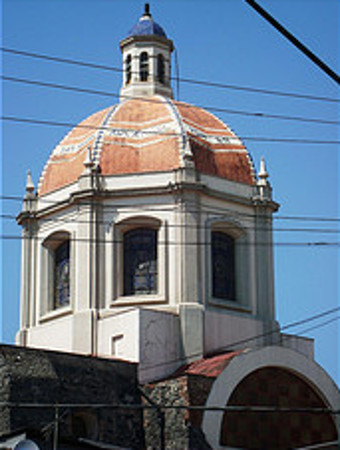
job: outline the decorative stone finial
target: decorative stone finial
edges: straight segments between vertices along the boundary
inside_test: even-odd
[[[267,184],[267,181],[266,181],[269,176],[269,175],[266,169],[265,161],[264,157],[261,158],[260,169],[258,175],[258,176],[262,185]]]
[[[269,175],[267,171],[265,163],[265,159],[263,157],[261,158],[260,169],[258,174],[258,178],[257,185],[259,199],[263,200],[270,200],[271,198],[272,193],[270,184],[268,180],[266,179],[270,176]]]
[[[25,190],[26,192],[24,198],[23,207],[23,211],[28,212],[32,212],[35,210],[36,206],[37,196],[35,192],[35,187],[32,179],[31,172],[29,169],[27,172],[27,176]]]
[[[25,189],[27,194],[33,194],[35,189],[35,187],[32,179],[31,172],[29,169],[27,172],[27,178],[26,185]]]
[[[85,160],[83,164],[84,164],[85,167],[84,174],[89,175],[92,173],[94,167],[94,163],[92,157],[91,147],[89,146],[87,149],[87,155]]]
[[[145,16],[151,17],[150,8],[150,7],[149,3],[145,3],[144,13],[144,17]]]

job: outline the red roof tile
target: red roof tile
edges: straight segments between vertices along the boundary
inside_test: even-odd
[[[193,362],[187,365],[182,367],[176,371],[175,376],[186,375],[199,375],[213,378],[217,378],[234,357],[244,352],[244,349],[239,351],[231,352],[219,355],[204,358]]]
[[[243,144],[226,124],[211,113],[195,106],[158,96],[141,99],[131,99],[96,113],[83,121],[70,132],[53,151],[40,178],[39,195],[43,195],[75,182],[84,171],[83,163],[85,159],[87,148],[90,147],[96,163],[100,165],[102,175],[110,175],[166,171],[180,168],[183,163],[183,156],[188,150],[185,144],[189,142],[189,151],[191,151],[196,168],[203,173],[251,185],[255,182],[253,170],[249,155]]]

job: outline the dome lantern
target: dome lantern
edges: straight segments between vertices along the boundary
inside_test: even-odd
[[[123,101],[126,98],[146,96],[157,94],[172,98],[173,96],[171,85],[171,54],[173,50],[173,42],[167,38],[166,33],[160,25],[155,22],[150,12],[150,8],[148,3],[146,3],[144,12],[137,23],[131,29],[127,37],[120,42],[120,47],[122,52],[123,66],[123,82],[121,90],[121,97]]]

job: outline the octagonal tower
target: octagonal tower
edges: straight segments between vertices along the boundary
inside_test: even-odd
[[[248,150],[231,128],[210,112],[190,104],[173,100],[170,82],[170,61],[173,44],[159,25],[155,23],[147,7],[141,19],[121,43],[124,71],[120,102],[88,117],[66,135],[52,152],[42,172],[36,194],[29,176],[23,210],[17,219],[23,228],[21,311],[21,324],[17,339],[20,344],[87,354],[117,357],[139,362],[140,380],[163,378],[182,364],[215,352],[242,347],[245,339],[256,336],[248,345],[258,347],[277,339],[278,326],[275,320],[272,242],[272,215],[279,206],[274,202],[263,161],[257,178]]]

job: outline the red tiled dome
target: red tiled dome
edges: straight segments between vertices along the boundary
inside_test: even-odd
[[[185,157],[191,157],[196,167],[200,172],[251,185],[255,182],[252,164],[248,153],[240,139],[217,117],[203,109],[182,102],[178,102],[161,96],[127,100],[117,105],[98,112],[83,121],[68,134],[53,151],[42,173],[39,184],[39,195],[43,195],[75,182],[84,171],[84,163],[89,146],[92,150],[92,155],[96,163],[100,165],[102,175],[110,175],[168,171],[182,167]]]

